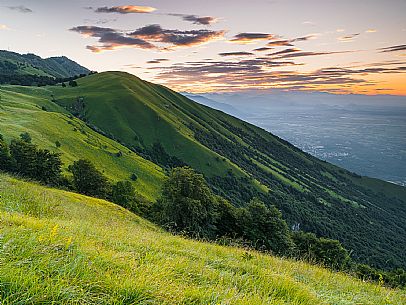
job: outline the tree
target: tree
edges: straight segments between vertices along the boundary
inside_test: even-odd
[[[293,243],[291,239],[289,229],[285,221],[283,220],[281,212],[274,206],[266,207],[264,203],[258,199],[254,197],[240,216],[244,226],[244,237],[253,243],[256,248],[269,250],[278,255],[286,255],[290,253],[293,247]]]
[[[61,146],[61,144],[59,140],[55,141],[55,146],[58,148],[62,147]]]
[[[11,165],[10,170],[17,173],[44,183],[46,184],[57,185],[61,179],[61,170],[62,162],[60,158],[60,154],[51,152],[45,149],[37,149],[37,146],[31,143],[21,140],[12,140],[10,145]]]
[[[23,132],[25,133],[21,133],[20,136],[21,140],[22,140],[28,143],[31,143],[32,139],[29,133],[27,132]]]
[[[45,149],[41,149],[36,152],[35,176],[31,178],[33,178],[46,184],[54,185],[58,185],[61,179],[61,172],[62,162],[60,158],[60,154],[51,152]]]
[[[216,205],[217,215],[216,224],[217,234],[220,236],[238,237],[242,237],[243,233],[242,225],[241,227],[239,220],[240,210],[231,205],[227,200],[219,196],[216,196],[217,206]]]
[[[216,229],[215,225],[217,216],[215,206],[216,198],[209,188],[206,182],[201,174],[197,174],[194,170],[188,167],[172,168],[168,179],[164,184],[161,198],[158,203],[158,210],[160,211],[159,220],[163,225],[177,232],[184,232],[189,235],[209,238],[213,238],[216,233]]]
[[[292,238],[295,245],[296,257],[303,258],[309,261],[322,264],[328,267],[338,270],[342,270],[350,260],[350,258],[347,250],[343,247],[339,241],[331,239],[323,238],[317,238],[315,234],[300,231],[292,233]]]
[[[66,87],[66,84],[64,83],[61,84],[62,87]]]
[[[70,80],[69,82],[69,86],[73,87],[77,87],[78,85],[76,81],[74,80]]]
[[[4,139],[2,135],[0,133],[0,170],[4,170],[6,171],[10,170],[11,166],[11,160],[10,151],[6,141]]]
[[[16,173],[25,176],[32,178],[36,176],[36,167],[37,163],[36,161],[37,155],[37,151],[36,146],[28,142],[21,140],[15,140],[15,139],[11,141],[10,148],[10,152],[12,159],[13,163],[13,167],[11,170]]]
[[[110,184],[105,176],[100,172],[96,168],[89,160],[81,159],[74,162],[69,168],[73,175],[73,183],[76,190],[80,193],[90,196],[102,198],[106,198],[109,193]]]
[[[111,199],[113,202],[118,204],[130,210],[133,210],[135,203],[136,196],[134,187],[133,186],[130,181],[120,181],[118,182],[112,186],[112,190]]]

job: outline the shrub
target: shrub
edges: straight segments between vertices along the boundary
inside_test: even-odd
[[[21,133],[20,136],[21,140],[25,141],[23,142],[31,143],[32,139],[29,133],[27,132],[23,132],[25,133]]]
[[[0,133],[0,170],[8,171],[11,167],[11,160],[10,151],[8,146],[2,135]]]
[[[112,190],[111,199],[113,202],[118,204],[130,210],[134,208],[136,193],[135,195],[135,190],[131,182],[127,181],[120,181],[118,182],[112,186]]]
[[[162,196],[158,203],[158,209],[160,213],[158,221],[165,226],[177,232],[183,232],[189,235],[210,238],[214,237],[216,233],[216,216],[215,203],[216,199],[201,174],[197,174],[194,170],[188,167],[181,167],[172,169],[168,178],[163,187]]]
[[[341,244],[338,240],[329,239],[325,238],[317,238],[315,234],[311,233],[307,233],[301,231],[292,233],[292,237],[295,245],[296,257],[303,258],[309,261],[319,263],[331,268],[338,270],[344,269],[349,262],[350,258],[348,252]]]
[[[260,249],[269,250],[278,255],[286,255],[290,253],[293,247],[293,242],[292,242],[289,229],[285,221],[283,220],[281,212],[274,206],[268,208],[263,202],[256,198],[254,198],[248,205],[246,209],[243,209],[240,215],[241,221],[243,223],[244,237],[253,243],[256,248]]]
[[[69,86],[73,87],[77,87],[78,85],[76,81],[74,80],[70,80],[69,82]]]
[[[60,158],[60,154],[51,152],[45,149],[37,149],[36,145],[22,140],[12,140],[10,146],[11,163],[12,165],[10,169],[11,171],[44,183],[54,185],[58,185],[61,178],[61,169],[62,163]]]
[[[74,162],[69,168],[73,175],[73,184],[75,188],[78,192],[86,195],[91,196],[102,198],[106,198],[110,192],[110,185],[106,177],[99,171],[96,168],[91,162],[87,160],[82,159]]]

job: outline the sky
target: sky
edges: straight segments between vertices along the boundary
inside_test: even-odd
[[[146,80],[165,85],[175,90],[185,92],[223,92],[253,90],[319,91],[343,94],[383,94],[406,95],[406,0],[232,0],[155,0],[133,1],[89,0],[0,0],[0,48],[21,53],[33,53],[43,57],[64,55],[95,71],[126,71]]]

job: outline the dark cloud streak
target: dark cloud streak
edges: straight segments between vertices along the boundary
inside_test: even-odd
[[[8,6],[9,9],[12,10],[22,13],[32,13],[33,11],[29,8],[22,5],[18,5],[20,6]]]

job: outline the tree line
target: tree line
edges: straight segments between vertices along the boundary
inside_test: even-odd
[[[69,77],[59,78],[48,76],[21,74],[22,75],[16,74],[11,75],[7,74],[0,74],[0,84],[5,84],[27,86],[37,86],[39,87],[49,85],[56,85],[61,84],[61,86],[65,87],[68,85],[72,87],[76,87],[77,85],[76,79],[90,75],[97,72],[91,72],[88,74],[81,74]]]
[[[390,272],[378,270],[367,265],[359,264],[352,261],[348,251],[336,240],[316,236],[315,234],[290,230],[280,211],[270,202],[264,202],[255,196],[243,207],[235,207],[222,197],[213,193],[203,175],[188,167],[176,167],[171,170],[163,186],[160,198],[154,203],[148,202],[138,194],[130,180],[137,180],[135,173],[127,180],[113,183],[88,160],[81,159],[68,166],[69,176],[63,176],[61,154],[36,147],[28,133],[22,133],[19,139],[12,139],[9,145],[0,134],[0,170],[38,181],[47,185],[63,188],[94,197],[106,199],[118,204],[158,224],[171,232],[188,236],[192,238],[221,242],[230,241],[278,256],[301,259],[333,269],[347,272],[365,280],[375,281],[394,287],[404,287],[406,283],[406,271],[399,269]]]

